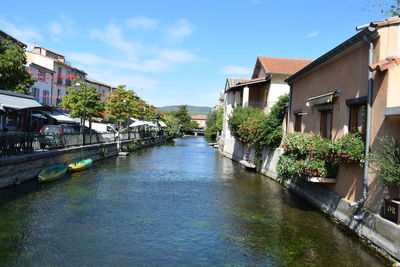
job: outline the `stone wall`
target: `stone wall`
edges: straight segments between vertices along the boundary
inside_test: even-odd
[[[79,147],[75,147],[41,152],[37,152],[30,154],[9,157],[0,159],[0,188],[21,183],[28,180],[36,179],[41,170],[47,167],[64,163],[71,163],[79,160],[83,158],[90,158],[96,161],[115,156],[117,156],[119,151],[117,142],[113,142],[111,143],[97,144],[84,146],[83,148]],[[149,138],[144,140],[145,141],[142,147],[150,146],[164,141],[165,140],[161,137],[156,139]],[[121,147],[129,144],[132,141],[123,141],[120,145]]]
[[[262,152],[262,165],[256,170],[268,177],[281,183],[287,187],[293,192],[301,197],[339,223],[347,229],[355,234],[388,259],[395,261],[400,261],[400,226],[383,218],[378,214],[364,208],[350,207],[350,201],[329,190],[317,183],[311,183],[299,178],[288,180],[283,182],[280,178],[276,170],[277,164],[282,151],[279,147],[276,149],[264,149]],[[228,149],[224,148],[224,144],[220,141],[220,152],[225,156],[247,167],[251,165],[255,152],[253,148],[249,148],[241,142],[231,140],[229,144],[232,149]]]

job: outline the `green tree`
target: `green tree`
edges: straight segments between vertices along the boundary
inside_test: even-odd
[[[222,131],[224,110],[222,105],[217,108],[217,109],[210,112],[207,117],[206,123],[207,127],[204,132],[205,136],[210,137],[217,136],[218,132]]]
[[[113,92],[109,94],[109,99],[106,103],[106,112],[109,120],[119,123],[120,125],[124,122],[128,121],[129,117],[134,117],[140,115],[143,109],[140,105],[141,102],[138,99],[135,92],[132,90],[127,90],[125,85],[119,85],[117,89]]]
[[[376,0],[372,2],[368,1],[368,5],[371,5],[372,8],[380,8],[382,13],[388,16],[395,17],[400,15],[400,0],[389,0],[391,1],[385,0]],[[366,10],[369,10],[369,8],[366,8]]]
[[[37,81],[33,76],[28,73],[25,67],[26,63],[26,57],[23,48],[9,41],[2,41],[0,44],[0,89],[25,94],[30,94],[29,88]]]
[[[170,114],[177,118],[181,127],[180,131],[183,133],[188,131],[192,131],[195,127],[192,127],[195,125],[190,122],[192,121],[187,109],[187,105],[180,105],[177,111],[172,111]]]
[[[74,79],[72,83],[74,85],[78,83],[80,84],[80,87],[73,86],[67,87],[68,94],[63,97],[61,105],[69,110],[71,117],[75,118],[79,118],[83,119],[83,115],[85,98],[86,93],[85,117],[89,120],[90,128],[91,130],[91,122],[93,117],[101,117],[100,113],[104,110],[104,103],[101,99],[101,93],[97,91],[93,86],[89,86],[86,82],[81,81],[78,79]]]
[[[167,128],[166,130],[168,138],[173,138],[180,135],[181,130],[181,126],[178,119],[174,116],[170,114],[167,114],[163,116],[163,120],[167,126]]]

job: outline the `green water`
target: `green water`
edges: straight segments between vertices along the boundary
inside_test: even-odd
[[[382,266],[381,262],[370,254],[364,246],[344,232],[307,204],[274,182],[258,174],[246,171],[235,163],[219,155],[216,150],[210,147],[202,137],[186,137],[165,145],[141,150],[126,157],[114,158],[95,163],[92,169],[70,175],[64,179],[51,184],[37,185],[34,181],[0,191],[0,266],[6,266]]]

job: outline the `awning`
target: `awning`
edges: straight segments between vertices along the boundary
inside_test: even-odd
[[[154,122],[147,121],[143,121],[150,127],[156,127],[158,126],[153,123]]]
[[[0,110],[5,111],[12,111],[28,109],[35,109],[44,108],[41,104],[37,102],[33,96],[21,94],[16,93],[2,90],[0,90]]]
[[[133,123],[128,126],[130,127],[135,127],[147,125],[147,124],[146,122],[137,120],[138,121],[136,121]]]
[[[51,117],[55,119],[59,123],[77,123],[74,119],[69,117],[64,114],[60,113],[56,111],[42,111],[42,113]]]
[[[47,119],[47,117],[43,116],[44,115],[37,113],[32,114],[33,117],[36,117],[42,119]]]
[[[167,126],[163,121],[159,120],[158,119],[158,124],[162,127],[167,127]]]
[[[317,105],[332,103],[335,99],[335,98],[339,96],[339,91],[335,91],[329,93],[314,97],[308,99],[306,103],[306,106]]]

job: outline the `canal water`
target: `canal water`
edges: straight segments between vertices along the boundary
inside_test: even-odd
[[[38,185],[34,182],[0,190],[0,266],[353,266],[382,266],[382,262],[369,254],[366,248],[331,222],[326,217],[273,181],[256,173],[247,171],[234,162],[219,155],[215,149],[211,148],[203,137],[185,137],[165,145],[145,149],[132,153],[127,157],[113,158],[95,163],[93,168],[84,172],[76,173],[52,184]]]

